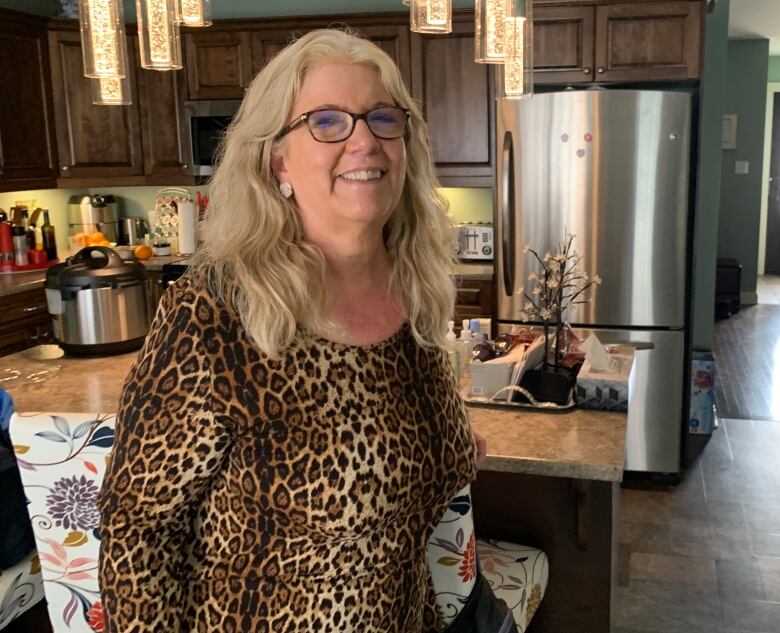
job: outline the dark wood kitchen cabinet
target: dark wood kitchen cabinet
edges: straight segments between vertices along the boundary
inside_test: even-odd
[[[533,19],[533,49],[534,83],[575,83],[592,80],[594,73],[594,42],[595,6],[540,6],[534,8]]]
[[[596,37],[595,56],[596,76],[599,81],[681,80],[698,77],[700,72],[701,26],[701,1],[676,1],[616,4],[603,5],[596,8]]]
[[[184,34],[185,67],[187,80],[187,95],[189,99],[197,100],[210,99],[241,99],[253,75],[252,68],[252,47],[250,31],[218,30],[213,26],[208,29]]]
[[[463,319],[481,317],[493,317],[495,301],[495,286],[492,278],[467,276],[454,276],[456,290],[455,311],[454,317],[456,328],[460,328]]]
[[[66,179],[135,176],[142,176],[144,168],[138,109],[138,88],[134,72],[130,75],[133,104],[128,106],[98,106],[92,104],[91,79],[84,77],[79,31],[71,29],[67,30],[52,30],[49,34],[49,46],[54,103],[54,116],[59,157],[60,179]],[[128,46],[129,65],[134,70],[138,64],[133,46]]]
[[[56,186],[57,169],[56,144],[51,116],[53,111],[46,28],[46,20],[13,11],[0,10],[0,84],[4,91],[0,104],[0,191],[52,188]]]
[[[700,72],[702,15],[700,0],[643,1],[629,0],[622,2],[601,1],[560,3],[556,0],[541,0],[534,7],[534,83],[539,84],[557,84],[626,81],[673,81],[699,78]]]
[[[140,129],[142,136],[144,180],[146,185],[179,185],[194,184],[195,178],[185,173],[187,167],[188,139],[183,104],[186,94],[184,70],[168,71],[159,71],[143,69],[139,66],[136,70],[138,87],[138,99],[140,114]],[[137,36],[130,39],[137,48]]]
[[[452,34],[435,36],[412,34],[411,41],[413,95],[421,104],[429,130],[435,163],[440,180],[444,186],[466,186],[489,187],[493,185],[494,157],[494,133],[495,109],[491,65],[474,63],[473,15],[457,13],[453,18],[453,30]]]
[[[51,318],[48,314],[45,297],[45,292],[43,288],[37,288],[2,297],[1,301],[3,307],[0,311],[0,357],[40,344],[52,342],[53,338],[51,326]]]

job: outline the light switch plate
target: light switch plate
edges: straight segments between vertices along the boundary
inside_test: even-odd
[[[735,165],[734,172],[737,175],[745,175],[749,173],[749,161],[735,161]]]

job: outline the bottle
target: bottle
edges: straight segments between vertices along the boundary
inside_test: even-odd
[[[461,370],[462,364],[459,345],[454,330],[454,321],[450,320],[448,323],[448,330],[445,336],[447,353],[455,374],[456,384],[460,385]]]
[[[479,343],[485,343],[486,339],[485,334],[481,331],[479,318],[472,318],[470,321],[470,328],[472,333],[472,337],[475,345]]]
[[[44,223],[42,228],[43,242],[43,248],[46,252],[48,260],[54,260],[58,259],[55,232],[55,228],[50,222],[48,209],[43,211],[44,219]]]
[[[27,241],[29,250],[35,250],[35,224],[29,224],[26,229],[25,233],[25,237]]]
[[[462,328],[459,340],[458,341],[461,351],[461,358],[463,365],[463,369],[464,375],[469,375],[469,364],[472,356],[472,352],[474,345],[474,341],[471,334],[469,319],[462,319]]]
[[[29,249],[28,243],[25,234],[24,226],[18,225],[13,227],[12,233],[13,235],[14,259],[14,264],[17,266],[24,266],[28,265],[28,260],[27,253]]]

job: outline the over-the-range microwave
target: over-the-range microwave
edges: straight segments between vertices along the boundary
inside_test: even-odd
[[[240,106],[241,100],[209,100],[207,101],[186,101],[184,105],[185,121],[187,130],[188,152],[184,170],[187,174],[198,176],[212,176],[217,148],[222,135]]]

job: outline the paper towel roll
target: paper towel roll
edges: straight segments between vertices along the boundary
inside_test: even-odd
[[[178,242],[178,250],[179,254],[185,255],[194,254],[197,244],[196,237],[196,231],[197,217],[194,203],[190,202],[184,202],[178,205],[178,214],[179,218],[178,231],[179,235]]]

